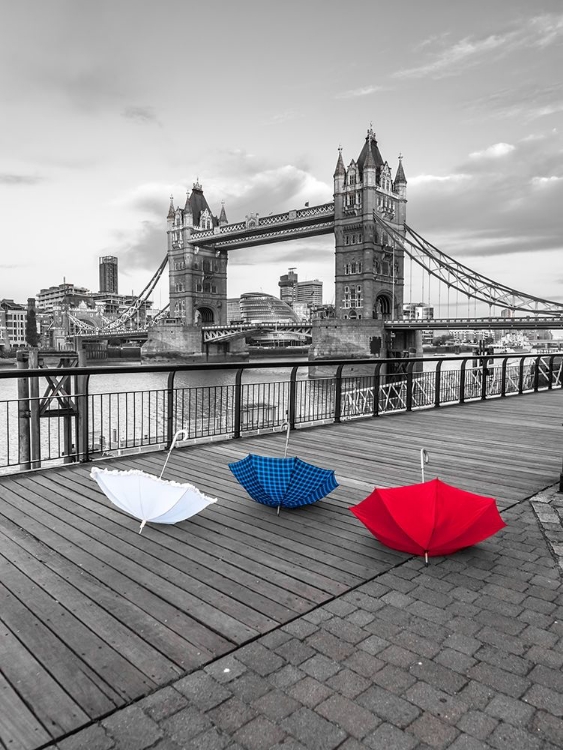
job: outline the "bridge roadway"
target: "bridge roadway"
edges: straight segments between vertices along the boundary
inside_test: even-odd
[[[494,317],[475,318],[465,317],[422,320],[405,319],[385,321],[385,328],[391,330],[538,330],[563,329],[563,317],[547,317],[529,316],[512,318]],[[309,336],[311,332],[311,323],[295,324],[271,323],[266,322],[258,324],[210,325],[201,327],[203,343],[226,341],[256,330],[273,330],[293,332],[302,336]],[[82,334],[79,338],[92,342],[115,339],[125,339],[129,341],[145,341],[148,334],[147,329],[111,331],[105,333],[101,330],[91,334]]]
[[[189,521],[172,526],[148,525],[140,536],[137,522],[112,507],[90,478],[87,464],[0,477],[0,662],[0,746],[13,750],[146,747],[209,747],[266,748],[291,738],[305,748],[331,750],[349,738],[350,746],[387,747],[525,747],[530,750],[551,750],[562,745],[563,587],[558,567],[527,498],[558,481],[561,464],[561,393],[560,389],[294,431],[289,452],[319,465],[334,468],[340,487],[316,505],[279,514],[249,500],[226,466],[250,452],[283,455],[283,434],[263,435],[237,441],[203,444],[174,451],[166,471],[170,479],[192,482],[219,501]],[[467,490],[495,496],[508,527],[473,549],[433,560],[426,570],[420,559],[382,547],[348,510],[374,487],[418,482],[420,447],[429,450],[428,473]],[[160,452],[106,461],[113,469],[140,469],[159,474],[164,457]]]

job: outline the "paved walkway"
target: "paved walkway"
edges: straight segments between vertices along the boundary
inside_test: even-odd
[[[319,750],[368,748],[390,750],[450,749],[455,750],[554,750],[563,746],[563,531],[561,527],[563,500],[554,488],[502,511],[508,526],[496,536],[479,545],[449,557],[433,560],[427,569],[420,559],[412,558],[335,599],[69,737],[47,746],[61,750],[173,750],[184,749]]]

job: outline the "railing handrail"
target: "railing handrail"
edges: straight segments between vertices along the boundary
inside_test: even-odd
[[[281,361],[259,360],[253,361],[199,362],[180,364],[172,363],[158,364],[93,366],[0,370],[0,379],[28,377],[45,377],[47,372],[51,375],[77,375],[120,374],[184,372],[207,370],[211,371],[236,370],[241,367],[246,370],[263,369],[290,369],[295,366],[304,367],[356,366],[361,365],[392,364],[412,362],[417,363],[437,361],[459,361],[485,358],[490,359],[534,359],[538,356],[536,352],[518,353],[484,354],[467,351],[464,355],[427,357],[383,358],[374,357],[353,359],[349,358],[304,360],[300,359],[285,359]],[[563,356],[562,350],[540,356]]]
[[[335,422],[405,410],[424,408],[563,387],[563,351],[542,355],[531,353],[488,354],[469,352],[457,356],[323,359],[317,360],[300,359],[215,362],[166,363],[149,365],[72,367],[20,369],[0,373],[2,380],[12,379],[19,396],[0,402],[0,408],[6,416],[5,466],[25,470],[40,468],[43,461],[73,462],[108,456],[110,451],[146,450],[170,445],[177,430],[186,427],[188,440],[238,438],[252,431],[273,430],[286,423],[293,429],[321,422]],[[167,374],[167,384],[146,387],[126,379],[133,374]],[[116,378],[111,377],[101,393],[89,388],[90,375],[118,375],[125,380],[126,389],[113,385]],[[195,380],[174,384],[178,372],[199,373]],[[266,370],[264,380],[242,376]],[[211,373],[228,373],[228,377],[213,377]],[[38,383],[46,383],[43,396]],[[45,417],[49,424],[40,429]],[[37,363],[36,351],[30,361]]]

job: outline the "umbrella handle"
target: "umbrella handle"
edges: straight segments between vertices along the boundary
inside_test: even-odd
[[[285,427],[286,431],[286,437],[284,454],[284,458],[288,457],[287,456],[288,445],[289,441],[290,431],[290,425],[288,421],[286,421],[282,423],[281,427],[282,431]]]
[[[188,433],[186,429],[181,429],[176,432],[174,436],[170,447],[168,451],[167,457],[161,472],[158,479],[162,478],[165,469],[169,459],[172,451],[180,435],[183,435],[184,439],[187,439]]]
[[[420,452],[420,461],[422,478],[422,482],[423,484],[425,480],[424,471],[424,465],[429,463],[429,457],[428,453],[425,449],[421,449]]]

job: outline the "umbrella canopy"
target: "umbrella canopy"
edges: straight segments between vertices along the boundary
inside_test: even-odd
[[[333,470],[323,469],[295,457],[278,458],[250,454],[241,460],[228,465],[236,478],[254,500],[260,503],[275,507],[293,508],[316,502],[327,495],[338,486]]]
[[[107,497],[119,508],[142,521],[140,532],[147,521],[168,524],[172,524],[189,518],[217,500],[201,493],[199,489],[190,484],[165,480],[139,470],[120,471],[92,467],[91,476],[98,484]]]
[[[445,483],[438,479],[418,484],[386,489],[377,489],[351,510],[354,514],[374,535],[377,539],[390,548],[409,553],[428,556],[446,555],[479,542],[494,534],[506,525],[500,516],[494,499],[467,492]]]

